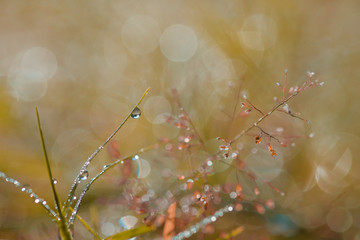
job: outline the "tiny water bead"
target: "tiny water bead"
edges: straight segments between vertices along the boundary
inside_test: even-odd
[[[141,110],[137,107],[135,107],[132,112],[131,115],[132,118],[134,119],[138,119],[141,115]]]
[[[104,165],[103,168],[104,170],[110,167],[112,165],[108,164],[106,165]]]
[[[79,178],[79,180],[83,181],[81,180],[86,180],[87,179],[89,175],[88,170],[84,169],[86,170],[81,170]]]
[[[54,178],[52,178],[52,180],[53,184],[57,184],[57,180]]]

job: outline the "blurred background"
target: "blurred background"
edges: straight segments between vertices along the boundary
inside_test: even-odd
[[[179,130],[165,122],[164,115],[179,113],[171,89],[176,87],[181,102],[208,146],[216,145],[218,136],[230,139],[258,118],[255,112],[244,118],[233,118],[242,111],[233,107],[239,102],[237,88],[262,110],[267,111],[275,104],[274,97],[281,97],[281,89],[275,83],[283,84],[286,68],[289,86],[301,85],[308,77],[307,71],[315,72],[314,77],[325,83],[323,87],[309,89],[288,103],[292,109],[311,121],[310,125],[280,113],[263,125],[265,129],[311,137],[307,139],[301,138],[286,148],[277,147],[278,156],[274,159],[264,153],[264,146],[253,146],[253,137],[245,137],[241,141],[247,149],[241,156],[252,170],[286,193],[280,197],[273,190],[265,189],[260,193],[271,195],[276,204],[275,209],[261,217],[256,214],[240,213],[234,218],[219,220],[219,229],[235,222],[245,226],[245,232],[235,239],[360,239],[360,161],[359,157],[360,133],[359,89],[360,85],[360,27],[360,1],[218,1],[161,1],[36,1],[0,1],[0,171],[30,186],[53,207],[52,198],[36,123],[35,106],[39,109],[47,146],[60,195],[64,199],[75,176],[86,159],[107,137],[125,117],[149,86],[152,90],[140,106],[142,114],[138,120],[130,119],[115,137],[121,155],[131,154],[141,148],[157,142],[159,138],[175,139],[179,138]],[[27,196],[3,179],[0,183],[0,239],[56,239],[56,225],[50,221],[46,213]],[[119,220],[126,215],[135,216],[137,225],[141,224],[141,218],[124,207],[110,201],[121,193],[118,179],[122,172],[116,169],[92,187],[79,214],[89,221],[91,214],[98,215],[99,232],[106,236],[122,231],[124,227]],[[141,175],[134,176],[150,187],[156,186],[155,192],[169,188],[160,176],[165,169],[177,174],[183,160],[172,161],[155,153],[142,156]],[[90,177],[114,160],[108,152],[103,151],[89,168]],[[88,233],[78,224],[78,239],[90,239]],[[217,184],[235,180],[222,177]],[[161,239],[160,235],[142,239]],[[199,162],[207,161],[198,154]],[[217,230],[209,239],[216,239]],[[248,179],[242,185],[252,184]],[[219,167],[218,172],[227,170]]]

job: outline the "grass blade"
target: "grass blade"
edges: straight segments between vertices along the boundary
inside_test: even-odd
[[[36,113],[39,132],[40,135],[43,152],[46,164],[50,182],[52,190],[54,197],[55,203],[57,207],[59,218],[60,218],[58,224],[59,224],[59,228],[62,239],[72,239],[72,237],[68,228],[67,229],[66,221],[62,212],[60,203],[58,195],[53,180],[50,164],[47,153],[41,125],[40,120],[38,109],[36,106]]]
[[[143,234],[154,231],[156,229],[155,226],[151,226],[143,225],[142,226],[124,231],[108,237],[103,240],[124,240],[132,238],[140,235]]]
[[[82,216],[76,215],[77,218],[88,231],[93,235],[95,239],[99,240],[103,240],[102,239],[98,233],[81,217]],[[71,208],[70,208],[71,210],[73,209]]]

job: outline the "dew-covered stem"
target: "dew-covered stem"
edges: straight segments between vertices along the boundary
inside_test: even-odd
[[[79,183],[79,179],[81,178],[81,174],[85,171],[87,167],[91,162],[104,147],[115,135],[122,127],[128,120],[131,116],[134,110],[135,109],[139,106],[147,94],[150,90],[150,88],[147,88],[138,102],[132,109],[126,117],[115,130],[110,135],[101,146],[100,146],[91,154],[83,165],[81,169],[75,179],[72,185],[65,203],[64,206],[65,213],[67,213],[69,208],[71,205],[77,187]]]
[[[106,172],[111,169],[115,166],[121,163],[126,159],[130,159],[134,156],[148,151],[153,149],[157,147],[157,144],[155,144],[141,149],[137,152],[119,159],[114,162],[110,164],[106,165],[106,167],[88,182],[83,190],[80,195],[75,205],[71,215],[68,222],[68,226],[72,226],[76,216],[83,199],[86,193],[90,188],[92,184]]]
[[[18,189],[19,187],[21,191],[26,193],[32,198],[33,198],[35,203],[39,203],[45,210],[50,216],[52,219],[53,220],[57,222],[58,221],[56,213],[52,210],[45,200],[37,195],[27,184],[23,184],[20,182],[19,181],[7,176],[6,174],[0,171],[0,178],[6,179],[5,180],[6,182],[14,184]]]
[[[220,209],[214,213],[214,214],[203,219],[199,222],[191,226],[187,229],[184,231],[179,233],[171,239],[174,240],[180,240],[191,237],[192,235],[196,234],[200,229],[206,225],[210,224],[217,221],[220,218],[224,216],[224,214],[228,213],[233,211],[234,209],[232,205],[228,205],[223,208]]]
[[[50,165],[50,161],[49,161],[46,149],[45,142],[43,134],[39,115],[38,109],[36,106],[36,113],[39,132],[43,151],[44,157],[46,164],[50,183],[54,197],[55,202],[56,206],[56,209],[58,209],[58,214],[60,219],[58,223],[60,232],[62,239],[72,239],[71,233],[70,232],[66,225],[66,221],[64,215],[63,216],[61,205],[59,199],[53,179],[54,179],[52,173]]]

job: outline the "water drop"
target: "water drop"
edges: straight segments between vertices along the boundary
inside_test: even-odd
[[[214,216],[213,216],[209,219],[213,222],[217,221],[216,220],[216,217]]]
[[[36,198],[35,201],[35,203],[39,203],[40,201],[40,199]]]
[[[44,205],[48,204],[47,203],[45,200],[41,203]]]
[[[53,184],[57,184],[57,180],[54,178],[52,178]]]
[[[26,187],[22,187],[21,190],[21,191],[25,191],[26,189]]]
[[[86,180],[88,178],[89,174],[87,170],[85,169],[86,170],[81,170],[79,178],[81,180]]]
[[[139,156],[138,155],[134,155],[132,158],[133,162],[134,161],[139,159]]]
[[[235,192],[231,192],[230,194],[230,198],[235,199],[237,197],[237,193]]]
[[[106,164],[108,165],[104,165],[103,168],[104,170],[108,168],[110,165],[111,164]]]
[[[132,112],[131,115],[132,118],[134,119],[138,119],[139,118],[141,114],[141,110],[137,107],[135,107]]]

